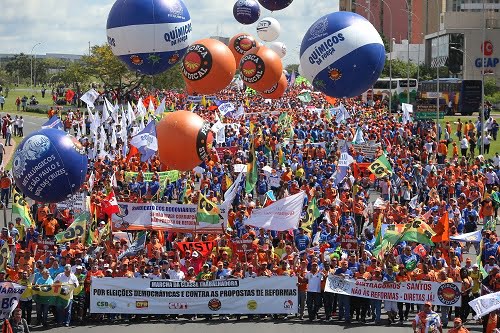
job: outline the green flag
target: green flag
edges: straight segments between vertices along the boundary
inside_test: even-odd
[[[70,241],[75,239],[78,237],[84,237],[87,223],[89,216],[88,212],[84,212],[78,216],[75,220],[66,230],[55,235],[56,243],[62,243]]]
[[[251,193],[255,187],[256,184],[258,179],[258,170],[257,159],[255,155],[254,139],[254,135],[251,135],[250,138],[251,142],[250,143],[250,148],[247,166],[247,172],[246,176],[245,189],[246,193]]]
[[[312,99],[310,91],[305,91],[303,92],[302,92],[297,96],[300,101],[304,103],[308,103],[312,101]]]
[[[381,178],[387,175],[393,174],[392,173],[392,168],[390,163],[387,159],[385,155],[381,155],[378,159],[368,166],[368,170],[372,172],[377,178]]]
[[[12,213],[14,213],[19,214],[25,227],[25,228],[34,227],[35,225],[30,213],[30,209],[29,205],[25,199],[23,197],[21,193],[17,192],[15,187],[13,187],[13,198]]]
[[[200,192],[200,197],[198,202],[197,215],[197,220],[198,224],[201,222],[211,224],[219,224],[219,217],[220,211],[216,204],[208,199],[202,194]]]
[[[309,204],[307,210],[307,220],[300,226],[310,232],[310,227],[314,222],[321,214],[317,206],[316,200],[315,196]]]

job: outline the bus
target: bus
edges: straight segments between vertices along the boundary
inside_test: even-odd
[[[446,106],[446,114],[451,115],[459,113],[463,115],[471,115],[475,112],[479,111],[481,104],[482,83],[481,80],[465,80],[457,78],[443,78],[439,80],[439,96],[444,102]],[[422,104],[429,104],[427,100],[432,99],[436,100],[437,96],[437,80],[431,80],[419,82],[417,105]],[[449,106],[451,100],[451,109]]]
[[[389,78],[379,78],[373,86],[374,100],[381,100],[385,99],[389,100],[389,94],[392,93],[392,105],[391,109],[396,110],[401,103],[407,103],[408,85],[408,79],[404,78],[392,78],[392,80]],[[417,94],[417,79],[410,79],[409,81],[410,101],[409,105],[415,102]],[[389,88],[392,83],[392,89]]]

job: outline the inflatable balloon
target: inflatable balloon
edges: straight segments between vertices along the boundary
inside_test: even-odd
[[[275,52],[264,46],[260,46],[252,49],[245,54],[240,61],[240,70],[242,79],[245,84],[255,90],[260,92],[271,88],[281,77],[283,68],[280,57]]]
[[[211,94],[216,93],[228,86],[231,82],[236,71],[236,62],[230,49],[223,43],[214,39],[203,39],[195,42],[189,47],[182,61],[181,68],[185,82],[197,93],[204,94]]]
[[[294,0],[259,0],[259,3],[265,8],[271,11],[274,11],[281,10],[289,6],[293,1]]]
[[[284,43],[280,42],[271,42],[268,47],[272,50],[277,53],[280,58],[284,58],[286,56],[287,50],[286,46]]]
[[[359,96],[375,83],[383,69],[385,60],[385,50],[383,42],[379,34],[370,22],[360,15],[350,12],[341,11],[332,13],[322,17],[311,26],[303,38],[300,51],[300,73],[310,81],[314,87],[329,96],[342,98]]]
[[[23,140],[14,153],[12,170],[15,183],[20,190],[27,196],[36,201],[52,203],[63,201],[79,190],[85,180],[87,171],[87,156],[84,148],[78,140],[61,130],[50,128],[45,128],[32,133]]]
[[[165,116],[157,125],[157,129],[158,149],[160,161],[171,169],[183,171],[191,170],[203,161],[207,159],[209,155],[211,142],[213,141],[213,135],[210,130],[211,126],[208,122],[206,122],[198,115],[188,111],[176,111]]]
[[[277,39],[281,31],[281,27],[279,22],[275,19],[271,17],[266,17],[259,22],[257,28],[257,33],[260,39],[264,41],[269,42],[273,41]]]
[[[264,98],[269,99],[278,99],[282,97],[288,85],[288,82],[286,77],[283,73],[279,81],[269,89],[263,91],[259,94]]]
[[[181,59],[189,45],[189,39],[192,31],[190,15],[182,0],[152,0],[148,1],[138,0],[117,0],[112,7],[107,19],[107,39],[113,53],[133,71],[138,71],[145,74],[152,75],[166,71],[173,66]]]
[[[233,54],[237,64],[238,64],[245,53],[254,47],[258,46],[258,43],[253,36],[245,33],[239,33],[231,38],[229,42],[229,48]]]
[[[260,15],[260,7],[256,0],[238,0],[233,7],[233,15],[238,22],[246,25],[255,23],[259,19]]]

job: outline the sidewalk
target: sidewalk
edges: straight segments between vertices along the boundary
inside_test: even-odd
[[[12,157],[17,146],[17,145],[16,141],[12,138],[11,139],[12,146],[5,146],[5,155],[4,153],[2,164],[0,168],[3,172],[5,166],[8,164]],[[5,141],[5,139],[0,139],[3,144]]]

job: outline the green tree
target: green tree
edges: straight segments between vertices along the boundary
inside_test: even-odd
[[[8,74],[12,77],[18,77],[22,80],[26,82],[30,82],[31,74],[31,58],[27,54],[21,53],[16,55],[5,64],[5,69]]]
[[[151,83],[152,88],[155,87],[163,89],[184,89],[186,86],[181,72],[180,63],[178,63],[168,70],[164,72],[157,75],[153,76]],[[147,80],[144,82],[146,83],[149,81]]]
[[[53,81],[58,82],[64,83],[66,85],[76,88],[90,82],[90,75],[86,69],[79,60],[75,62],[70,62],[66,63],[64,69],[54,76]]]
[[[500,88],[496,85],[496,81],[494,78],[489,77],[485,78],[484,91],[484,92],[486,96],[491,96],[500,91]]]
[[[291,74],[294,70],[297,74],[298,72],[298,70],[299,64],[290,64],[285,67],[285,69],[286,71]]]
[[[414,63],[406,64],[408,62],[397,59],[393,59],[390,62],[387,58],[382,72],[382,76],[389,77],[390,69],[390,65],[392,61],[392,78],[406,78],[409,68],[410,78],[417,78],[417,67]]]

